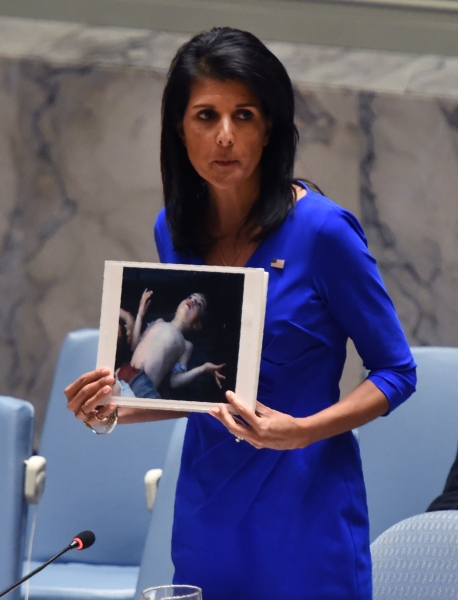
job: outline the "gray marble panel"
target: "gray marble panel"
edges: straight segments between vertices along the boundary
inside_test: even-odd
[[[458,102],[430,97],[383,95],[361,93],[359,99],[360,127],[362,136],[361,155],[361,204],[362,220],[372,250],[378,259],[380,267],[410,341],[413,345],[458,345]]]
[[[396,93],[417,92],[439,96],[456,96],[458,92],[458,57],[369,50],[297,43],[266,41],[267,45],[283,61],[294,82],[316,86],[339,87]],[[6,17],[0,17],[0,56],[12,58],[33,58],[63,65],[75,64],[79,65],[128,66],[132,68],[142,68],[166,70],[176,50],[189,36],[182,33],[108,27],[96,27],[79,24],[39,21]]]
[[[104,259],[157,260],[151,227],[161,202],[159,167],[159,104],[163,81],[162,76],[146,71],[103,71],[90,67],[57,67],[35,62],[0,61],[0,125],[2,133],[0,151],[0,174],[2,185],[0,193],[1,279],[0,347],[2,352],[1,392],[31,399],[38,405],[39,423],[49,388],[58,348],[66,332],[79,327],[98,327]]]

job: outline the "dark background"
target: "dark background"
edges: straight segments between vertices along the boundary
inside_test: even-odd
[[[159,318],[171,321],[180,302],[193,293],[203,293],[207,300],[207,307],[202,323],[204,327],[198,332],[186,336],[194,345],[192,356],[188,364],[188,370],[207,362],[226,365],[220,372],[226,376],[221,391],[212,375],[201,375],[191,383],[180,388],[171,389],[167,376],[158,390],[162,398],[194,401],[225,402],[224,391],[235,389],[240,338],[244,280],[243,274],[172,270],[153,268],[124,267],[121,300],[121,307],[136,317],[141,296],[145,289],[152,290],[151,302],[143,319],[142,333],[149,323]]]

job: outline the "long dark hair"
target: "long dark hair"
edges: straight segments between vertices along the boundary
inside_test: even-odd
[[[256,93],[261,102],[264,113],[272,125],[268,144],[262,153],[260,192],[246,220],[251,232],[258,228],[252,240],[260,241],[282,223],[288,212],[294,206],[293,173],[298,134],[294,121],[294,94],[290,79],[283,65],[267,47],[251,33],[226,27],[200,33],[180,47],[170,66],[162,101],[161,166],[167,221],[170,229],[175,250],[190,255],[200,254],[217,241],[206,228],[208,193],[206,183],[195,170],[188,159],[187,151],[178,133],[189,99],[192,84],[199,78],[207,77],[223,81],[236,80],[245,83]]]

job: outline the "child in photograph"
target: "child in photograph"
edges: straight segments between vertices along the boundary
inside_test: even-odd
[[[194,293],[179,303],[172,322],[166,322],[161,318],[149,324],[141,335],[143,319],[150,304],[153,291],[145,289],[142,295],[131,336],[131,347],[133,354],[131,361],[122,365],[117,371],[118,389],[114,391],[120,395],[132,395],[136,397],[156,399],[161,397],[158,389],[165,377],[170,373],[170,387],[175,388],[188,384],[201,375],[208,373],[214,375],[217,384],[221,389],[221,380],[226,378],[219,371],[226,365],[207,362],[188,371],[187,366],[193,351],[193,344],[184,337],[202,328],[202,319],[205,313],[207,302],[204,294]]]

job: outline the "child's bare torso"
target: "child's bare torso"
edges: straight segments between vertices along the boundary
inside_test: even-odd
[[[139,369],[143,369],[157,388],[165,377],[180,359],[189,344],[185,339],[181,331],[171,323],[159,319],[146,329],[134,352],[131,362],[131,365]]]

